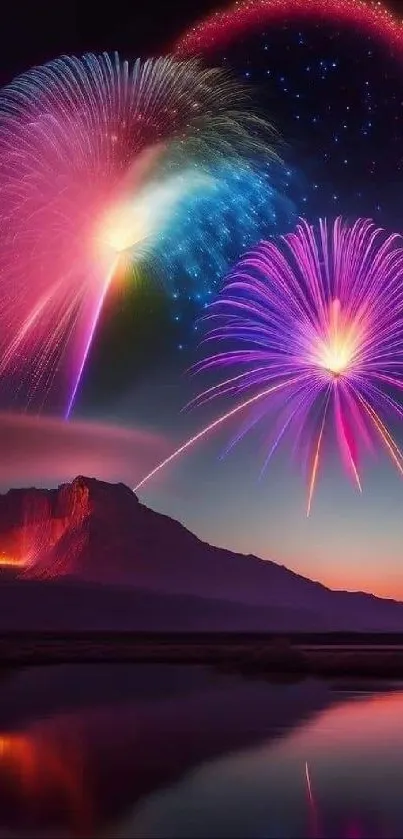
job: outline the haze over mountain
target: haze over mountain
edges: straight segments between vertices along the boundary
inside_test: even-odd
[[[335,592],[272,562],[210,546],[200,540],[179,523],[142,505],[130,489],[122,484],[108,484],[91,478],[79,477],[72,482],[51,490],[31,489],[11,490],[0,498],[0,559],[4,568],[0,591],[0,628],[28,629],[35,628],[73,629],[106,628],[162,630],[319,630],[403,631],[403,604],[362,593]]]

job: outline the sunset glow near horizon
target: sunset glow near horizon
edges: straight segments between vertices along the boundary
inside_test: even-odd
[[[363,492],[360,496],[347,484],[340,468],[334,462],[332,476],[320,475],[314,514],[307,520],[301,501],[303,482],[296,479],[286,455],[280,456],[261,482],[256,477],[256,456],[246,444],[222,462],[221,455],[225,445],[225,437],[222,433],[218,439],[193,452],[186,466],[178,464],[154,485],[139,491],[140,500],[154,509],[177,519],[203,539],[214,545],[275,562],[331,588],[372,593],[384,597],[403,600],[403,575],[401,563],[401,530],[396,524],[399,520],[401,501],[401,479],[387,466],[375,460],[366,468]],[[196,473],[200,476],[197,485],[190,476]],[[216,502],[217,495],[221,499],[220,506]]]

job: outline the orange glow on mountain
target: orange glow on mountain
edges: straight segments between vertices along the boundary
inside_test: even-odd
[[[14,556],[4,552],[0,551],[0,567],[17,567],[21,568],[25,567],[27,563],[23,557]],[[1,741],[0,743],[0,754],[1,752]]]

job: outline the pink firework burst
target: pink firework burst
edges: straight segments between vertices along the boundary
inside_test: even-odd
[[[263,423],[268,432],[267,451],[263,469],[267,466],[280,443],[287,438],[308,455],[308,515],[310,510],[325,438],[330,438],[333,429],[342,461],[360,491],[359,455],[364,443],[381,442],[399,471],[403,476],[403,456],[387,425],[389,416],[402,419],[403,357],[403,250],[401,236],[388,235],[368,220],[358,220],[351,226],[339,218],[332,225],[322,220],[316,229],[302,220],[295,231],[275,243],[264,242],[243,258],[228,278],[220,295],[209,307],[206,318],[209,328],[206,343],[224,342],[224,349],[207,357],[196,366],[196,371],[232,369],[232,374],[203,392],[193,403],[198,405],[218,397],[232,398],[242,396],[243,400],[185,443],[142,481],[139,486],[197,441],[238,413],[244,412],[246,421],[230,444],[229,449],[256,425]]]
[[[256,130],[261,122],[248,113],[246,94],[221,70],[204,69],[196,62],[160,58],[128,64],[117,56],[87,54],[81,58],[63,57],[23,74],[0,92],[0,282],[2,301],[0,320],[0,377],[6,402],[39,408],[57,389],[57,402],[67,402],[67,415],[72,408],[102,307],[113,277],[135,266],[160,233],[184,192],[205,187],[210,175],[209,162],[241,153],[249,144],[259,145]]]

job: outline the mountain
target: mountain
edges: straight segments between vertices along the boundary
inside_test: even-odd
[[[73,482],[51,490],[31,489],[11,490],[0,498],[0,564],[13,570],[13,578],[0,580],[0,628],[118,628],[172,630],[306,630],[403,631],[403,604],[362,593],[333,591],[272,562],[210,546],[200,540],[179,523],[142,505],[130,489],[122,484],[113,485],[90,478],[78,477]]]

